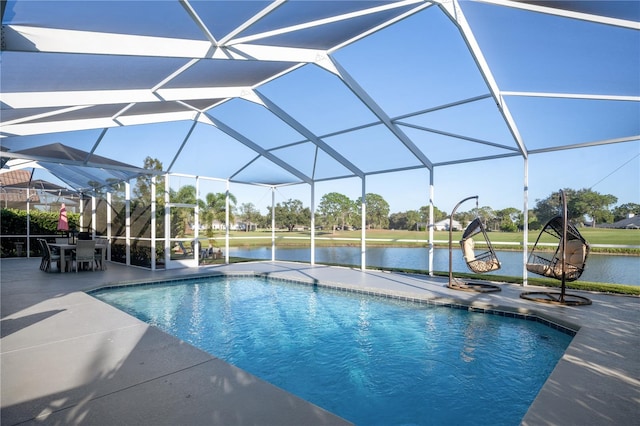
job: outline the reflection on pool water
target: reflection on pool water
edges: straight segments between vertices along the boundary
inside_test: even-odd
[[[471,424],[512,425],[518,424],[571,340],[571,336],[537,322],[414,303],[256,277],[219,277],[95,291],[94,296],[267,381],[360,425],[428,424],[432,425]]]

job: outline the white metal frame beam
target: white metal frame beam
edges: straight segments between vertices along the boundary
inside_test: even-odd
[[[400,15],[356,36],[351,39],[339,44],[332,48],[328,50],[328,54],[334,52],[344,47],[368,36],[391,25],[434,5],[432,1],[421,0],[420,2],[412,2],[408,4],[416,4],[416,7]]]
[[[397,2],[383,4],[383,5],[361,10],[307,22],[260,33],[227,41],[227,45],[252,42],[288,33],[320,26],[351,19],[388,10],[404,7],[409,5],[423,3],[423,0],[405,0]]]
[[[359,177],[364,177],[364,172],[318,137],[312,132],[292,117],[267,97],[263,94],[256,90],[256,94],[264,104],[267,109],[288,125],[326,153],[339,163]]]
[[[5,36],[5,46],[4,51],[25,52],[62,53],[151,57],[197,59],[242,60],[268,60],[273,61],[313,63],[326,54],[325,50],[245,43],[232,43],[228,45],[219,45],[207,40],[192,40],[162,37],[120,34],[112,33],[14,25],[6,25],[3,32]]]
[[[339,73],[338,76],[343,82],[360,100],[391,132],[418,160],[421,164],[431,170],[433,166],[432,162],[426,156],[413,142],[391,119],[387,114],[345,69],[339,64],[335,58],[331,57],[331,59]]]
[[[451,0],[439,2],[440,8],[444,13],[458,29],[464,41],[493,97],[495,102],[523,157],[528,155],[526,147],[515,122],[507,105],[500,96],[500,90],[498,85],[471,28],[470,27],[463,12],[458,0]]]
[[[312,180],[311,178],[292,166],[286,162],[260,146],[221,121],[206,113],[205,114],[208,120],[210,120],[210,124],[216,127],[228,135],[265,158],[271,161],[285,170],[298,178],[303,182],[310,184]]]
[[[633,21],[623,19],[608,17],[563,9],[559,7],[562,2],[546,1],[544,5],[539,2],[534,2],[522,0],[517,1],[511,0],[475,0],[480,2],[525,10],[553,15],[575,19],[598,23],[607,25],[616,26],[633,29],[640,29],[640,23]]]
[[[558,98],[569,99],[595,100],[616,101],[621,101],[640,102],[640,96],[609,95],[603,94],[584,94],[570,93],[548,92],[536,92],[514,91],[503,91],[499,93],[503,97],[507,96],[528,97]]]

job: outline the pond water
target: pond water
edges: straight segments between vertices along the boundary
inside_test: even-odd
[[[587,268],[579,280],[583,281],[636,285],[640,285],[640,258],[636,256],[590,254],[587,263]],[[387,247],[368,247],[366,252],[367,266],[405,268],[424,270],[429,269],[427,248]],[[360,265],[360,247],[316,247],[316,263],[324,263],[354,265]],[[497,255],[502,264],[502,268],[493,274],[521,277],[523,257],[522,252],[510,251],[497,251]],[[276,247],[276,260],[310,262],[310,248],[284,248]],[[259,247],[257,248],[230,248],[230,255],[255,259],[271,259],[271,247]],[[449,253],[448,249],[436,248],[434,252],[434,271],[448,271]],[[465,263],[459,250],[453,250],[453,272],[470,272]],[[530,278],[538,275],[529,274]]]

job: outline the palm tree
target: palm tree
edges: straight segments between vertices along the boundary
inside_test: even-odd
[[[212,236],[212,222],[217,221],[224,224],[226,220],[226,193],[208,193],[205,197],[205,201],[202,207],[202,221],[206,224],[207,236]],[[233,194],[229,193],[230,208],[231,212],[237,202],[236,198]],[[233,221],[233,216],[230,211],[230,221]]]
[[[193,208],[171,208],[171,221],[172,235],[181,235],[186,236],[186,232],[188,228],[189,223],[194,221]],[[172,203],[195,205],[198,201],[196,195],[196,188],[192,185],[186,185],[179,188],[178,192],[171,191],[170,195],[170,199]]]

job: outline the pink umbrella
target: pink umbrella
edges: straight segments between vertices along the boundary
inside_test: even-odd
[[[66,209],[66,207],[64,203],[62,203],[60,211],[59,219],[57,227],[57,230],[62,231],[69,231],[69,227]]]

